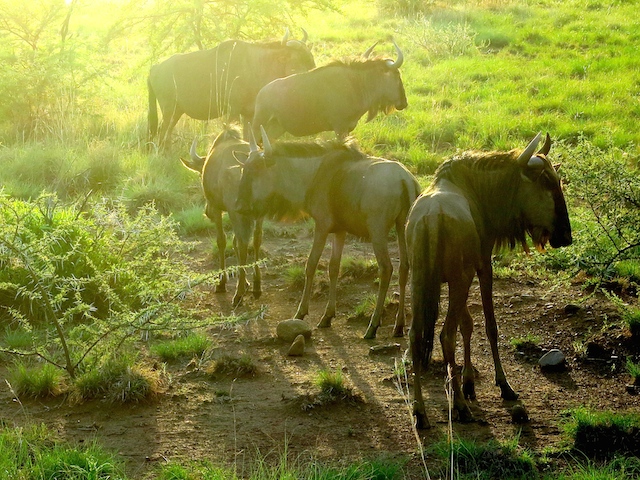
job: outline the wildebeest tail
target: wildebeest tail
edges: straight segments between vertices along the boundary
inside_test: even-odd
[[[148,108],[148,123],[149,139],[150,141],[156,136],[158,128],[158,118],[156,96],[154,91],[149,77],[147,80],[148,92],[148,99],[149,103]]]
[[[412,297],[412,344],[416,357],[420,359],[422,366],[426,369],[430,361],[433,349],[435,328],[438,319],[441,285],[441,261],[443,246],[440,237],[440,222],[432,217],[423,217],[419,221],[414,235],[411,256],[412,275],[411,279]]]

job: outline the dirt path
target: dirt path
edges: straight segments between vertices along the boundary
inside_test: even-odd
[[[392,338],[394,304],[389,307],[375,341],[362,340],[369,319],[348,318],[363,299],[377,290],[372,278],[340,280],[337,316],[330,329],[315,329],[303,357],[287,357],[288,346],[275,338],[276,323],[293,315],[301,292],[285,285],[283,270],[289,265],[304,264],[310,239],[303,231],[294,238],[269,236],[265,241],[269,267],[265,270],[261,299],[248,298],[236,313],[255,311],[265,304],[265,314],[243,325],[209,328],[215,347],[211,354],[235,352],[248,354],[259,368],[255,377],[213,380],[197,368],[187,367],[188,360],[168,367],[172,380],[165,395],[149,405],[117,406],[96,401],[70,407],[64,398],[46,402],[25,401],[20,406],[6,386],[0,386],[0,416],[7,426],[44,421],[68,440],[83,442],[94,440],[124,456],[131,478],[153,478],[154,467],[168,460],[203,459],[235,465],[240,473],[249,471],[257,455],[278,461],[285,450],[292,459],[348,460],[385,456],[408,458],[408,478],[423,478],[407,398],[397,389],[396,367],[407,347],[407,338]],[[471,407],[478,421],[470,424],[453,424],[457,436],[481,441],[513,439],[518,434],[520,444],[536,451],[562,443],[561,414],[566,409],[582,405],[598,409],[640,412],[640,398],[625,393],[628,380],[620,361],[606,359],[578,361],[575,348],[603,330],[603,341],[625,343],[624,335],[609,325],[616,312],[597,296],[584,301],[577,312],[566,313],[566,304],[579,304],[584,295],[578,285],[556,290],[527,281],[499,280],[495,286],[495,302],[500,331],[500,349],[508,378],[532,418],[526,425],[513,425],[510,414],[511,403],[503,402],[493,382],[493,367],[488,343],[484,334],[477,284],[473,286],[470,307],[476,322],[472,353],[478,371],[477,400]],[[440,348],[435,348],[435,363],[424,379],[428,415],[435,427],[421,434],[426,447],[443,438],[447,427],[447,405]],[[305,409],[309,395],[315,393],[314,379],[320,369],[340,369],[363,401]],[[561,348],[568,357],[569,369],[563,373],[543,374],[537,366],[537,356],[515,353],[508,340],[528,334],[538,335],[542,349]],[[197,306],[213,313],[231,314],[231,295],[204,291]],[[307,322],[315,326],[325,308],[326,280],[320,279]],[[369,246],[350,240],[345,256],[373,258]],[[401,348],[387,354],[370,355],[370,346],[399,343]],[[201,269],[211,268],[210,252],[197,258]],[[201,239],[202,251],[207,251],[209,239]]]

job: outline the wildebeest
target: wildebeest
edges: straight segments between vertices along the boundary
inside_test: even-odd
[[[414,372],[414,412],[418,429],[428,427],[420,383],[421,372],[428,366],[433,347],[434,331],[439,311],[441,284],[448,283],[449,305],[443,329],[440,336],[445,361],[453,370],[454,405],[461,421],[473,419],[465,398],[475,398],[474,375],[470,354],[470,341],[474,322],[467,307],[469,289],[476,272],[479,280],[487,336],[491,346],[497,381],[503,399],[514,400],[518,397],[507,380],[500,361],[497,343],[497,328],[492,297],[492,271],[491,256],[495,245],[513,247],[520,243],[526,248],[526,237],[528,233],[536,247],[543,248],[548,241],[554,248],[570,245],[572,241],[571,227],[559,176],[547,157],[552,143],[548,134],[542,148],[534,154],[540,140],[539,133],[521,154],[517,151],[484,153],[468,152],[444,162],[437,170],[433,181],[412,207],[406,229],[412,276],[412,323],[410,339]],[[455,368],[455,342],[458,326],[464,340],[464,365],[462,369],[462,389]]]
[[[183,114],[199,120],[206,120],[228,115],[228,120],[236,120],[241,116],[250,121],[253,115],[256,95],[263,86],[277,78],[308,70],[315,67],[314,58],[306,44],[306,31],[303,40],[288,40],[288,30],[281,42],[252,43],[236,40],[225,41],[212,49],[174,55],[151,68],[147,82],[149,95],[148,121],[149,125],[149,142],[153,141],[158,133],[158,143],[164,146],[170,139],[173,128]],[[162,122],[158,132],[158,120],[156,100],[162,112]]]
[[[239,191],[239,209],[263,216],[275,205],[286,205],[289,211],[301,211],[314,218],[315,226],[313,245],[306,264],[304,291],[294,318],[302,319],[308,314],[313,278],[328,235],[333,234],[331,256],[329,266],[330,288],[328,303],[318,327],[329,327],[336,311],[336,289],[342,251],[347,233],[370,240],[378,263],[380,280],[376,306],[364,338],[374,338],[379,325],[393,269],[388,250],[387,236],[394,225],[397,231],[400,258],[399,275],[400,301],[393,335],[402,336],[404,327],[404,304],[405,288],[408,276],[408,263],[404,231],[404,224],[411,205],[419,193],[419,184],[407,169],[398,162],[367,156],[353,146],[335,142],[331,144],[308,143],[276,143],[272,148],[263,129],[264,152],[259,151],[254,145],[249,159],[245,163]]]
[[[222,212],[227,211],[234,235],[233,245],[240,265],[247,264],[248,245],[252,235],[255,261],[253,283],[253,294],[256,299],[261,295],[261,276],[258,261],[262,237],[262,218],[239,213],[236,206],[239,184],[243,167],[234,157],[234,152],[249,152],[249,144],[242,140],[239,132],[232,129],[225,129],[219,134],[210,148],[206,157],[199,157],[196,152],[196,141],[192,144],[189,160],[180,159],[187,168],[201,173],[202,188],[206,201],[205,215],[215,223],[220,267],[224,271],[216,288],[218,292],[224,292],[226,288],[225,256],[226,238],[222,223]],[[233,298],[233,306],[238,306],[248,287],[244,268],[239,268],[237,288]]]
[[[261,89],[256,98],[255,111],[252,123],[256,134],[259,126],[263,126],[272,140],[286,132],[296,136],[312,135],[324,131],[334,131],[339,140],[343,140],[355,127],[362,116],[368,111],[367,121],[371,120],[381,111],[388,113],[394,109],[401,110],[407,107],[407,100],[399,69],[403,62],[405,56],[394,41],[397,54],[397,60],[380,58],[368,59],[370,48],[364,57],[347,61],[336,61],[306,72],[275,80]]]

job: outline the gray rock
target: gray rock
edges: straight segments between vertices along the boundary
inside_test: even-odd
[[[305,347],[305,336],[301,334],[296,337],[288,351],[287,355],[292,356],[300,356],[304,355]]]
[[[277,326],[276,331],[277,337],[286,342],[291,342],[299,335],[303,335],[307,339],[311,338],[312,329],[307,323],[302,320],[296,319],[291,319],[280,322]]]
[[[550,371],[553,370],[557,371],[565,369],[566,361],[565,355],[558,349],[551,349],[540,358],[538,362],[541,369]]]

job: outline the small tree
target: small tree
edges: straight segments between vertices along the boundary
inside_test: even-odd
[[[85,203],[62,207],[54,196],[43,196],[35,204],[0,197],[0,290],[1,308],[0,317],[33,332],[36,338],[32,347],[2,351],[19,356],[36,356],[66,371],[71,378],[75,377],[78,367],[94,353],[98,358],[107,352],[114,352],[140,330],[166,327],[168,320],[175,318],[174,301],[182,295],[189,281],[183,244],[176,236],[174,224],[158,215],[151,206],[141,209],[137,215],[130,217],[122,205],[102,201],[92,205]]]

